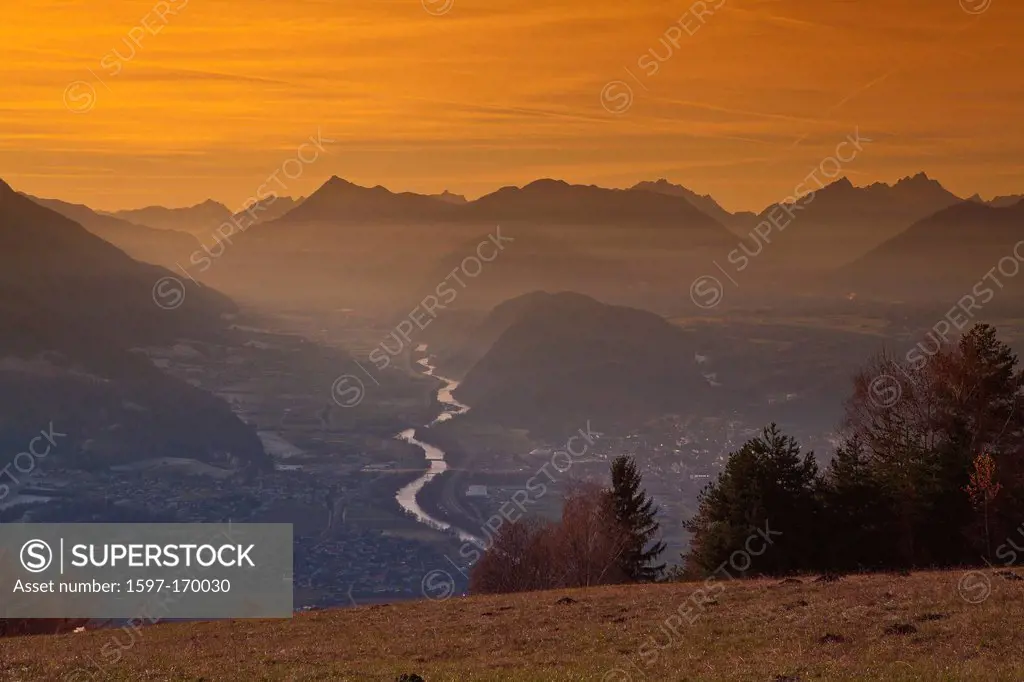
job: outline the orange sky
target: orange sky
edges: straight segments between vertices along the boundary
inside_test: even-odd
[[[896,179],[923,169],[960,195],[1024,193],[1024,85],[1024,2],[1017,0],[728,0],[699,23],[691,1],[557,0],[530,3],[489,0],[95,0],[37,0],[8,4],[0,31],[0,176],[22,191],[108,208],[193,204],[212,197],[235,207],[319,130],[335,143],[288,186],[288,194],[307,194],[333,173],[362,184],[425,192],[454,191],[473,196],[545,176],[618,187],[662,176],[714,197],[731,210],[759,208],[793,193],[793,187],[855,128],[875,141],[844,169],[855,184]],[[602,106],[601,89],[616,79],[630,84],[634,97],[628,110],[612,114]],[[650,77],[637,61],[652,48],[664,59],[672,53]],[[681,19],[694,35],[669,29]],[[668,29],[678,44],[659,42]],[[724,0],[705,0],[710,9]]]

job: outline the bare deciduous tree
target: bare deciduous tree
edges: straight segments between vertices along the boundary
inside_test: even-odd
[[[619,567],[618,559],[629,543],[628,534],[616,523],[608,491],[594,484],[581,484],[571,489],[565,499],[561,519],[557,524],[528,518],[503,525],[495,535],[492,546],[473,568],[470,577],[470,591],[477,593],[501,593],[618,583],[626,580]]]

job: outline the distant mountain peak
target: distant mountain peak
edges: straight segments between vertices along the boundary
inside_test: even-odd
[[[226,205],[211,198],[209,198],[199,203],[185,206],[179,206],[175,207],[156,204],[146,206],[136,209],[127,209],[111,212],[112,214],[126,213],[137,213],[145,211],[179,212],[192,211],[199,209],[205,209],[216,210],[219,212],[229,211]]]
[[[682,196],[693,196],[708,199],[712,198],[710,194],[701,194],[692,190],[681,184],[672,182],[665,178],[660,178],[655,181],[642,181],[635,184],[629,189],[637,189],[649,191],[656,191],[664,193]]]
[[[667,192],[650,192],[633,189],[611,188],[590,184],[576,184],[544,177],[522,186],[507,186],[477,199],[460,208],[459,216],[467,220],[496,220],[543,221],[559,224],[614,224],[625,225],[652,224],[685,226],[705,232],[701,239],[719,240],[729,234],[722,224],[700,208],[687,196],[677,196]]]
[[[865,196],[886,197],[890,200],[932,201],[947,204],[962,201],[962,199],[951,193],[936,180],[930,177],[924,172],[919,172],[913,175],[903,177],[892,184],[880,181],[861,187],[856,186],[845,176],[828,185],[824,189],[834,189],[846,192],[853,190]]]
[[[210,198],[196,205],[196,207],[201,208],[220,208],[227,209],[227,206],[220,202]]]
[[[562,189],[570,187],[569,183],[563,180],[548,178],[543,178],[532,181],[520,189],[527,190],[533,189],[535,190]]]
[[[854,189],[854,186],[847,176],[843,176],[831,183],[825,186],[825,189],[832,188],[840,190],[845,190]]]
[[[911,176],[904,177],[897,181],[893,187],[897,188],[904,187],[932,187],[944,189],[938,181],[931,178],[923,171]]]
[[[629,188],[634,189],[659,192],[676,195],[688,195],[696,193],[682,185],[671,182],[665,178],[660,178],[655,181],[641,181]]]
[[[339,177],[333,174],[325,183],[312,194],[315,195],[325,192],[331,195],[346,194],[365,194],[386,195],[393,196],[397,194],[382,185],[376,185],[372,187],[362,186]]]
[[[292,220],[320,222],[335,220],[390,220],[413,221],[422,219],[435,220],[446,216],[451,208],[435,197],[407,192],[394,192],[383,186],[365,187],[333,175],[307,197],[296,204],[286,215]]]
[[[359,186],[336,175],[332,175],[317,191],[324,189],[347,189],[358,188]]]
[[[684,198],[692,205],[705,214],[724,225],[732,224],[736,216],[723,209],[710,194],[701,195],[682,185],[673,183],[664,178],[660,178],[655,181],[640,181],[629,189],[652,192]]]
[[[449,203],[459,205],[467,203],[467,200],[465,196],[453,193],[446,189],[440,194],[429,195],[433,198]]]

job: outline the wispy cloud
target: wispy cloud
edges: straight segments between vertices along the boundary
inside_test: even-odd
[[[397,189],[477,193],[540,175],[626,184],[657,175],[710,192],[731,207],[759,208],[790,188],[792,177],[855,126],[881,140],[854,170],[867,176],[896,177],[926,168],[952,187],[989,194],[1021,192],[1017,158],[1024,155],[1024,135],[1018,122],[1024,91],[1017,72],[1023,56],[1024,4],[996,1],[985,15],[967,16],[955,1],[909,0],[882,8],[873,3],[808,0],[728,0],[711,24],[671,45],[664,31],[686,11],[691,2],[624,3],[619,0],[562,0],[557,3],[491,3],[459,1],[443,17],[430,16],[417,0],[340,4],[326,0],[193,2],[156,35],[143,38],[143,47],[107,90],[97,85],[98,106],[86,115],[70,115],[60,99],[70,81],[104,75],[98,61],[112,49],[126,50],[126,32],[153,8],[150,0],[42,1],[8,6],[0,34],[0,77],[6,85],[0,112],[0,168],[29,192],[88,203],[95,195],[107,202],[191,204],[209,196],[233,204],[276,163],[275,151],[322,125],[343,149],[321,169]],[[596,91],[651,49],[672,54],[626,116],[613,117],[603,110]]]

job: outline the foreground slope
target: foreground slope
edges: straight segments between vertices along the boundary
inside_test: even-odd
[[[46,679],[87,680],[395,680],[399,675],[416,673],[428,682],[444,680],[592,681],[663,680],[762,682],[873,680],[881,682],[1006,681],[1023,679],[1024,583],[986,573],[951,572],[917,573],[906,577],[885,574],[847,577],[837,583],[785,584],[778,580],[722,581],[714,591],[714,603],[691,609],[691,621],[669,618],[691,606],[702,583],[677,583],[423,601],[301,614],[290,621],[243,621],[157,625],[131,634],[118,630],[0,640],[0,678],[13,681]]]

